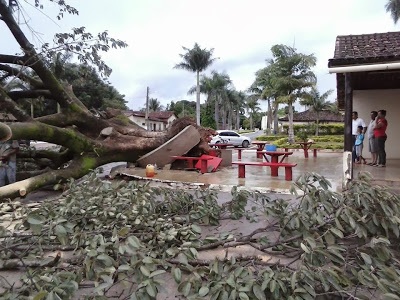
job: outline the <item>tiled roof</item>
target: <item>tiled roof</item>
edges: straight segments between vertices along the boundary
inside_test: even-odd
[[[166,122],[168,118],[176,114],[172,111],[161,111],[159,112],[149,112],[149,119],[155,121]],[[127,117],[131,116],[142,117],[144,118],[145,116],[145,112],[143,111],[124,111],[124,113]]]
[[[0,112],[0,120],[5,122],[16,121],[18,120],[10,113],[8,113]]]
[[[336,41],[334,57],[329,60],[329,67],[364,63],[375,63],[396,61],[400,61],[400,32],[389,32],[385,33],[379,33],[355,35],[349,35],[337,36]]]
[[[319,121],[322,122],[344,122],[344,116],[341,114],[336,114],[328,110],[324,110],[319,113]],[[312,122],[316,121],[316,112],[311,110],[306,110],[306,111],[295,113],[293,115],[293,121],[296,122]],[[288,121],[288,116],[281,118],[280,117],[279,121]]]

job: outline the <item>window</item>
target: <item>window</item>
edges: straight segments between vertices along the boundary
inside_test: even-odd
[[[142,126],[145,126],[145,123],[142,123]]]

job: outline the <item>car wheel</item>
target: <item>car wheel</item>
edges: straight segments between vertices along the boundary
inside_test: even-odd
[[[250,143],[248,143],[250,142],[246,140],[242,142],[242,147],[244,148],[248,148]]]

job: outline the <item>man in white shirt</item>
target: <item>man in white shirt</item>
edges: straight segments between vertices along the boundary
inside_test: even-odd
[[[352,114],[352,132],[353,150],[353,161],[354,161],[356,156],[355,153],[355,147],[354,147],[357,135],[357,130],[360,125],[361,127],[362,125],[363,129],[362,133],[365,134],[367,127],[363,119],[359,118],[358,117],[358,113],[357,111],[353,111]]]
[[[377,111],[371,111],[371,119],[367,130],[369,145],[369,150],[371,154],[372,160],[373,161],[367,164],[369,165],[373,165],[377,164],[377,152],[375,139],[373,130],[375,126],[376,123]]]

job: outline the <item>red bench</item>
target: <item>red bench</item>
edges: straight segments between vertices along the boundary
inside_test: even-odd
[[[292,168],[296,166],[297,166],[297,164],[285,163],[281,163],[261,162],[232,162],[232,165],[238,165],[238,177],[241,178],[245,178],[245,167],[246,165],[253,166],[264,166],[275,167],[279,168],[280,167],[284,167],[285,169],[285,180],[291,181],[292,179]],[[278,176],[276,173],[276,175],[271,172],[271,176]]]
[[[317,157],[317,153],[318,149],[317,148],[313,148],[313,149],[308,148],[307,150],[303,149],[305,157],[306,158],[308,158],[308,150],[312,150],[313,152],[313,157]],[[298,149],[300,148],[290,148],[286,147],[283,149],[287,152],[290,149],[297,149],[301,150],[303,148]]]
[[[188,168],[194,169],[194,162],[192,161],[201,161],[201,168],[200,170],[202,174],[207,173],[207,161],[214,159],[211,157],[195,157],[177,156],[171,156],[172,159],[177,160],[186,160],[188,163]]]

